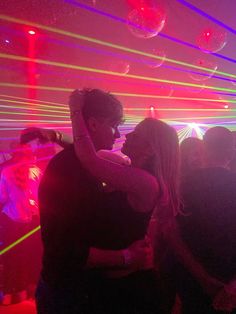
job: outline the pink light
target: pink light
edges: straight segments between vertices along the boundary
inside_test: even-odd
[[[28,34],[33,35],[37,34],[36,33],[34,30],[30,30],[29,29]]]
[[[150,110],[153,111],[155,110],[154,106],[150,106]]]
[[[224,108],[227,109],[229,108],[229,105],[224,105]]]

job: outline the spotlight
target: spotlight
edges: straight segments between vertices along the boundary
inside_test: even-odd
[[[7,38],[5,41],[6,44],[9,44],[10,42]]]
[[[37,33],[33,30],[29,30],[28,33],[30,35],[35,35]]]
[[[224,105],[224,108],[227,109],[229,108],[229,105]]]
[[[194,129],[198,127],[199,126],[195,123],[189,123],[188,126],[189,127]]]

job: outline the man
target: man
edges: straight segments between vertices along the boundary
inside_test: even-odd
[[[179,224],[183,239],[193,255],[196,259],[203,267],[209,275],[224,283],[228,283],[236,276],[236,196],[235,192],[236,180],[236,176],[227,169],[229,163],[233,155],[234,147],[234,143],[232,134],[228,129],[221,127],[213,127],[206,132],[203,139],[205,154],[205,167],[197,170],[188,178],[182,183],[182,190],[185,209],[187,215],[180,217]],[[207,314],[216,312],[212,305],[212,299],[204,290],[198,281],[194,279],[186,269],[182,268],[178,271],[178,276],[177,283],[181,282],[179,290],[183,305],[183,313],[196,313]]]
[[[99,205],[102,193],[102,183],[93,178],[81,165],[75,154],[73,144],[57,155],[50,161],[40,185],[39,196],[42,236],[44,248],[43,265],[41,276],[36,295],[38,313],[43,314],[49,313],[51,314],[97,313],[95,308],[91,310],[90,289],[90,281],[94,278],[96,271],[89,270],[88,267],[96,266],[105,267],[106,263],[110,266],[115,266],[123,263],[128,265],[131,261],[129,251],[125,251],[124,257],[117,252],[107,251],[99,255],[99,249],[91,249],[94,243],[99,242],[100,235],[94,231],[102,229],[98,228],[99,214]],[[120,102],[112,95],[96,89],[81,91],[83,104],[82,111],[92,140],[97,151],[101,149],[111,150],[116,139],[120,137],[118,127],[123,117],[123,111]],[[77,101],[76,90],[71,96],[70,101]],[[75,140],[84,140],[80,138]]]

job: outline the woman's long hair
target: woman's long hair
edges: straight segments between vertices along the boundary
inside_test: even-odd
[[[151,148],[153,152],[152,157],[148,160],[145,168],[151,172],[156,177],[159,184],[161,192],[156,212],[159,218],[165,220],[178,214],[179,210],[179,143],[177,134],[174,128],[159,120],[152,118],[147,118],[141,122],[143,126]]]

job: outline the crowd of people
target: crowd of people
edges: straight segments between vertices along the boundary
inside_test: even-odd
[[[74,90],[70,97],[69,104],[73,135],[73,140],[56,131],[32,128],[23,131],[20,138],[20,146],[15,156],[2,167],[0,183],[0,200],[2,204],[1,223],[4,227],[4,245],[7,246],[40,222],[43,251],[42,266],[35,295],[38,314],[105,314],[118,313],[139,314],[172,313],[176,300],[180,301],[182,314],[230,313],[236,309],[236,199],[234,192],[236,177],[234,166],[235,134],[226,128],[217,126],[207,130],[202,140],[195,138],[187,138],[179,145],[176,130],[159,119],[147,118],[140,122],[133,131],[127,134],[120,155],[111,152],[116,139],[120,138],[119,125],[124,121],[122,104],[112,94],[96,89]],[[29,237],[3,255],[5,304],[11,303],[9,299],[13,299],[30,284],[35,283],[39,272],[39,255],[41,251],[39,238]],[[33,149],[35,140],[43,144],[54,142],[65,148],[50,160],[48,164],[40,167],[37,163]]]

